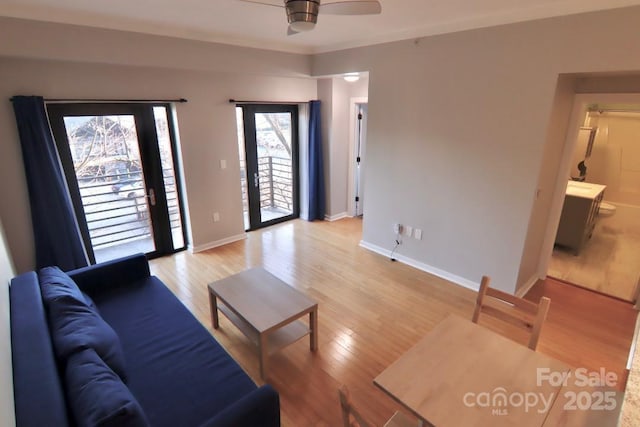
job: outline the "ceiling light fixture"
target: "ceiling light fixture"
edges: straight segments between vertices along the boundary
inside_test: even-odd
[[[359,80],[360,78],[360,77],[359,73],[347,73],[343,75],[344,80],[348,82],[355,82]]]
[[[316,24],[320,5],[320,0],[285,0],[285,6],[290,30],[295,33],[301,32],[305,32],[313,30]]]

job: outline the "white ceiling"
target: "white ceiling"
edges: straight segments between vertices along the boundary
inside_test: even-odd
[[[247,3],[236,0],[0,0],[0,16],[12,17],[130,31],[301,53],[316,53],[397,40],[536,19],[640,4],[640,0],[382,0],[382,14],[370,16],[342,16],[320,15],[317,26],[312,32],[286,36],[287,23],[284,10],[276,7]]]

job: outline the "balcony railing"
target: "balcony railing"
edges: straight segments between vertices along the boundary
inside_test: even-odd
[[[258,170],[260,182],[260,204],[261,208],[279,208],[288,211],[292,211],[293,199],[293,191],[292,168],[291,159],[269,156],[258,158]]]
[[[258,169],[260,197],[260,205],[261,209],[274,209],[285,212],[293,212],[293,187],[292,164],[291,159],[287,158],[272,156],[264,156],[258,158]],[[243,206],[248,206],[247,200],[246,169],[245,162],[241,159],[241,170],[242,188]]]
[[[95,179],[78,179],[81,197],[92,246],[95,251],[115,245],[119,245],[140,239],[148,239],[152,237],[145,189],[139,176],[129,180],[125,174],[114,174]],[[163,170],[170,221],[172,230],[179,229],[181,225],[179,209],[174,179],[171,171]]]

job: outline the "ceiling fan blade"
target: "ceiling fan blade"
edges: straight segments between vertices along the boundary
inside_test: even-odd
[[[248,3],[259,4],[261,5],[272,6],[280,8],[284,8],[284,2],[281,0],[238,0],[240,1]]]
[[[380,14],[382,10],[380,2],[376,0],[349,0],[345,1],[341,1],[325,3],[321,3],[320,12],[324,14],[343,15],[363,15]]]

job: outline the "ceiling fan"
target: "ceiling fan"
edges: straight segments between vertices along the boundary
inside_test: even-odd
[[[318,0],[240,0],[240,1],[284,8],[286,12],[289,24],[288,31],[288,35],[309,31],[315,27],[319,13],[325,14],[342,15],[360,15],[381,14],[381,3],[377,0],[331,0],[325,3]]]

